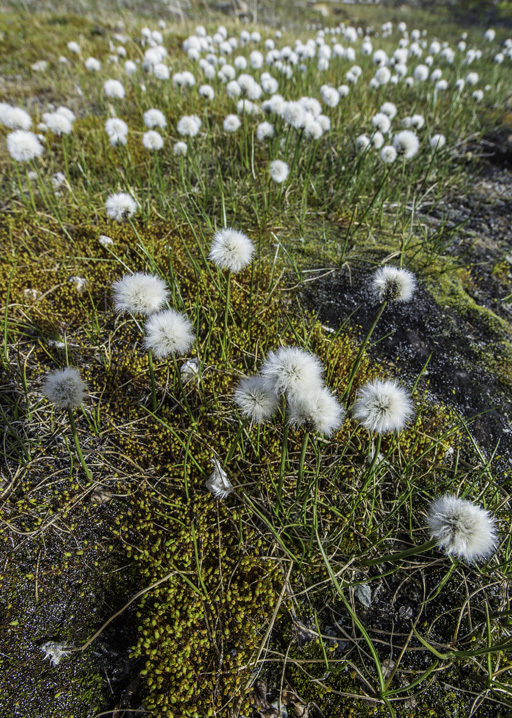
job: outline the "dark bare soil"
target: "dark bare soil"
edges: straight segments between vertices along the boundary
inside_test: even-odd
[[[512,447],[512,295],[512,176],[512,145],[506,132],[492,134],[483,144],[484,157],[477,163],[478,179],[468,195],[453,197],[419,219],[433,233],[441,227],[445,237],[442,253],[453,269],[438,280],[420,276],[417,292],[411,303],[388,305],[372,338],[370,356],[386,360],[393,365],[406,383],[413,383],[426,365],[423,376],[434,399],[454,406],[471,426],[473,436],[489,456],[498,444],[502,468],[511,465]],[[375,317],[378,304],[371,291],[371,270],[351,265],[304,286],[304,296],[308,305],[318,313],[321,321],[335,329],[348,320],[365,334]],[[450,276],[453,271],[463,283],[463,299]]]

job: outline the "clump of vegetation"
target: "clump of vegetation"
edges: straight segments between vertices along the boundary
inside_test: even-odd
[[[371,362],[366,351],[379,335],[381,316],[394,313],[397,302],[413,309],[416,284],[448,273],[465,296],[445,250],[449,245],[416,232],[415,211],[439,206],[448,187],[465,182],[459,146],[483,129],[478,103],[503,101],[511,49],[490,36],[448,45],[401,25],[359,32],[352,26],[308,30],[309,37],[220,27],[210,35],[203,26],[183,36],[166,25],[105,27],[105,35],[52,16],[44,22],[54,42],[27,47],[23,36],[34,29],[33,17],[17,17],[2,29],[11,52],[4,70],[21,72],[21,82],[0,109],[0,156],[5,197],[0,230],[5,256],[0,272],[3,313],[1,414],[5,423],[2,534],[6,568],[2,601],[7,619],[0,661],[32,694],[5,692],[4,714],[87,715],[141,707],[156,717],[259,716],[286,704],[298,715],[404,715],[431,711],[442,691],[453,716],[485,700],[499,713],[509,702],[506,492],[464,419],[432,402],[421,376],[402,378],[392,366]],[[301,306],[300,291],[322,259],[334,268],[364,265],[375,319],[363,339],[348,324],[332,331]],[[476,518],[485,516],[491,536],[462,545]],[[336,237],[319,248],[319,226],[328,222]],[[126,669],[110,674],[121,644]],[[424,508],[444,506],[440,522]],[[288,237],[309,236],[299,249]]]

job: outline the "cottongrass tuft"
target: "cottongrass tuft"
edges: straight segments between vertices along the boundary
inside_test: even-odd
[[[179,121],[177,126],[177,130],[180,135],[184,136],[195,137],[199,132],[202,123],[199,117],[192,115],[190,116],[183,116]]]
[[[416,280],[414,276],[410,271],[386,265],[380,268],[375,272],[372,283],[372,290],[380,301],[396,301],[403,302],[410,301],[414,293],[416,286]]]
[[[128,127],[127,123],[118,118],[108,118],[105,124],[105,129],[110,141],[111,146],[126,145],[127,141]]]
[[[250,239],[243,233],[235,229],[227,228],[216,232],[214,236],[212,245],[209,256],[210,260],[220,269],[226,269],[236,273],[242,270],[250,263],[254,250],[254,246]]]
[[[123,99],[125,95],[125,90],[121,82],[114,79],[110,79],[105,82],[103,87],[105,95],[113,99]]]
[[[278,395],[286,393],[289,399],[302,395],[306,395],[313,391],[321,390],[323,368],[319,359],[314,355],[297,347],[281,347],[276,351],[270,351],[262,367],[261,373],[268,391],[273,392]]]
[[[192,324],[186,315],[173,309],[169,309],[152,315],[148,319],[145,326],[146,333],[145,344],[146,349],[150,350],[154,353],[155,357],[163,359],[170,355],[183,355],[187,353],[194,343],[196,338],[194,333]]]
[[[436,134],[431,138],[430,143],[430,147],[434,150],[438,150],[442,149],[445,145],[446,143],[446,139],[444,135],[442,134]]]
[[[223,125],[225,132],[235,132],[241,127],[241,122],[237,115],[229,114],[224,120]]]
[[[174,144],[173,148],[173,152],[175,156],[186,156],[188,148],[187,143],[186,143],[182,141],[179,141]]]
[[[270,174],[273,181],[279,184],[285,182],[288,177],[289,173],[289,168],[287,163],[281,160],[275,160],[270,163]]]
[[[393,139],[393,145],[399,155],[406,159],[410,159],[416,155],[419,149],[419,141],[417,135],[410,130],[403,130],[396,134]]]
[[[387,145],[382,148],[380,153],[380,157],[382,161],[386,164],[391,164],[395,162],[397,155],[397,153],[394,147],[390,145]]]
[[[322,387],[290,397],[288,404],[288,420],[291,425],[311,425],[314,431],[327,436],[331,436],[340,428],[345,416],[345,410],[327,387]]]
[[[497,534],[494,520],[487,510],[454,495],[446,495],[435,500],[430,507],[427,520],[430,530],[431,536],[446,553],[464,559],[470,563],[486,559],[495,551],[497,540]]]
[[[234,491],[234,488],[227,476],[226,472],[222,468],[219,461],[217,459],[213,459],[212,461],[214,468],[213,472],[206,482],[206,486],[211,493],[213,494],[214,498],[225,499],[230,493]]]
[[[162,137],[156,130],[150,130],[144,134],[142,139],[142,143],[145,148],[150,151],[157,151],[161,150],[164,144],[164,141]]]
[[[29,161],[38,157],[43,153],[43,146],[36,135],[30,131],[18,130],[11,133],[7,136],[7,148],[11,157],[18,162],[24,162]]]
[[[46,378],[44,386],[44,394],[57,408],[64,409],[75,409],[83,403],[85,396],[87,386],[82,379],[78,370],[72,367],[68,367],[64,369],[51,372]]]
[[[108,216],[112,219],[121,222],[132,217],[135,213],[137,209],[137,203],[129,193],[120,192],[112,195],[107,198],[106,205],[106,211]]]
[[[116,311],[121,312],[125,311],[134,314],[140,314],[148,316],[160,310],[167,299],[169,293],[165,282],[157,276],[145,273],[137,273],[125,275],[113,284],[114,298],[114,304]]]
[[[165,128],[167,124],[166,119],[162,111],[154,108],[151,108],[144,113],[144,124],[150,129],[157,127],[161,129]]]
[[[240,381],[234,395],[235,401],[242,413],[255,423],[260,423],[271,418],[278,406],[279,400],[275,392],[269,391],[263,377],[259,375],[249,377],[245,378]]]
[[[360,388],[357,393],[357,397],[352,410],[355,418],[368,430],[381,434],[385,434],[402,430],[407,424],[413,413],[412,401],[408,393],[398,385],[396,381],[390,380],[386,381],[375,380]]]

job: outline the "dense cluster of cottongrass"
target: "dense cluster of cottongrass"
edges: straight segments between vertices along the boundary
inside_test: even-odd
[[[42,57],[29,68],[43,86],[52,82],[74,96],[53,106],[1,104],[2,157],[10,200],[2,235],[7,251],[2,290],[6,301],[2,369],[15,398],[2,412],[6,423],[6,531],[29,540],[59,529],[54,516],[66,517],[91,496],[116,506],[110,531],[129,558],[137,589],[123,602],[137,607],[138,634],[132,654],[142,660],[142,704],[157,717],[248,716],[257,704],[260,678],[274,688],[277,705],[286,699],[298,715],[340,715],[353,709],[393,715],[420,703],[431,688],[459,680],[458,670],[471,670],[485,686],[463,705],[478,705],[484,695],[499,706],[507,702],[507,531],[497,529],[507,499],[465,426],[445,408],[431,406],[416,384],[406,387],[386,368],[370,364],[365,353],[380,317],[402,301],[414,311],[415,275],[407,269],[410,234],[400,233],[413,207],[441,198],[444,184],[456,176],[461,142],[479,132],[478,104],[499,102],[512,61],[512,42],[498,44],[491,30],[475,44],[462,37],[449,44],[402,25],[365,32],[353,27],[322,28],[294,38],[277,33],[197,29],[178,45],[163,22],[155,29],[111,34],[100,43],[69,41],[61,56]],[[283,277],[281,230],[290,216],[298,233],[318,214],[335,214],[344,230],[337,261],[345,262],[354,237],[376,231],[391,220],[399,237],[394,252],[376,272],[369,264],[367,278],[376,320],[359,344],[344,332],[329,332],[300,310]],[[104,626],[92,635],[40,646],[58,672],[95,642]],[[399,630],[372,610],[379,590],[386,595]],[[50,452],[58,482],[39,490]],[[415,595],[409,611],[399,587]],[[23,503],[25,491],[31,492],[30,512]]]

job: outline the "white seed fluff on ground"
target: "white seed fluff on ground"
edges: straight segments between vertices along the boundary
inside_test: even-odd
[[[439,547],[449,555],[453,555],[470,562],[485,560],[495,551],[497,540],[497,534],[494,520],[490,515],[488,511],[454,495],[446,495],[435,500],[430,507],[427,520],[432,538],[438,542]]]
[[[216,232],[214,236],[212,245],[209,256],[210,260],[220,269],[226,269],[236,273],[242,270],[250,263],[254,250],[254,246],[250,239],[243,233],[235,229],[227,228]]]
[[[123,276],[113,284],[115,310],[119,312],[127,311],[133,314],[140,314],[148,316],[160,310],[168,296],[168,292],[166,284],[163,280],[156,276],[145,273],[136,273]]]
[[[403,130],[395,135],[393,139],[393,144],[398,154],[406,159],[410,159],[416,155],[419,149],[419,140],[415,133],[410,130]]]
[[[236,403],[244,415],[246,415],[253,423],[260,423],[270,418],[274,413],[278,406],[279,400],[275,392],[269,391],[262,376],[256,375],[241,380],[235,391],[234,397]]]
[[[374,293],[380,301],[396,301],[405,302],[410,300],[414,293],[416,286],[416,280],[414,276],[410,271],[386,265],[378,269],[375,273],[372,282],[372,289]]]
[[[286,393],[289,398],[308,394],[312,391],[319,390],[322,386],[322,378],[323,368],[319,359],[312,354],[297,347],[281,347],[276,351],[270,351],[262,367],[261,372],[268,390],[278,395]]]
[[[226,473],[222,468],[219,461],[217,459],[213,459],[212,461],[214,468],[213,472],[206,482],[206,486],[215,498],[224,499],[235,489],[229,480]]]
[[[65,644],[60,644],[56,642],[47,642],[40,648],[45,654],[43,658],[44,660],[49,659],[52,665],[55,667],[59,665],[60,661],[71,653],[70,647]]]
[[[106,203],[106,212],[109,217],[119,222],[131,218],[135,213],[137,209],[137,204],[131,195],[124,193],[118,193],[108,197]]]
[[[289,172],[289,168],[287,163],[283,161],[279,160],[275,160],[270,163],[270,174],[273,181],[279,184],[284,182],[288,178]]]
[[[182,381],[185,384],[191,381],[197,381],[199,378],[199,363],[197,359],[190,359],[183,363],[180,370]]]
[[[387,381],[375,380],[360,388],[357,393],[357,397],[353,407],[353,415],[362,425],[370,431],[374,431],[380,434],[385,434],[396,431],[401,431],[406,425],[413,412],[412,401],[408,393],[392,380]]]
[[[7,148],[9,153],[13,159],[19,162],[29,161],[38,157],[43,153],[43,146],[36,135],[31,132],[20,130],[10,133],[7,137]]]
[[[157,358],[165,358],[170,355],[182,355],[186,354],[195,342],[195,336],[192,324],[186,315],[173,309],[169,309],[150,316],[145,325],[146,336],[145,339],[145,345],[146,349],[151,350]]]
[[[87,388],[85,383],[81,378],[79,371],[76,368],[68,367],[62,370],[57,370],[49,374],[46,378],[44,386],[44,395],[54,404],[59,408],[66,409],[73,409],[78,407],[83,402],[85,394]]]
[[[314,431],[330,437],[341,425],[345,416],[345,411],[336,398],[327,387],[321,387],[310,392],[306,392],[290,398],[288,404],[288,420],[291,425],[300,425],[304,424],[311,425]]]

